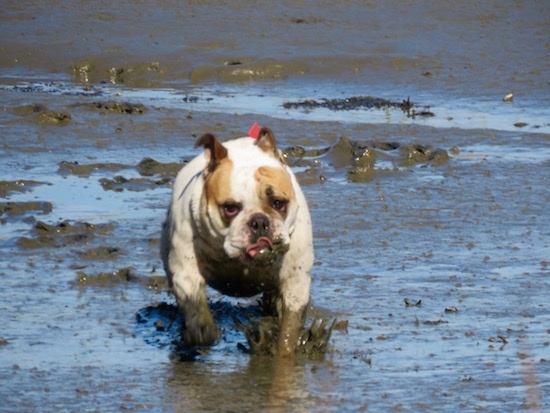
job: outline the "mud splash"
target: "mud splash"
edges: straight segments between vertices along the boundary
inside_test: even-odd
[[[278,323],[276,318],[263,315],[260,304],[248,305],[242,304],[236,306],[222,301],[211,303],[211,309],[217,324],[225,331],[223,340],[237,341],[236,346],[241,352],[258,356],[273,356],[276,352],[278,340]],[[163,348],[167,347],[183,361],[198,361],[208,353],[208,349],[199,347],[189,348],[184,344],[183,335],[185,328],[183,318],[176,305],[162,302],[156,305],[146,307],[136,312],[136,330],[147,343]],[[326,352],[332,332],[337,322],[333,320],[314,318],[309,321],[309,325],[302,328],[297,350],[298,356],[314,359],[322,360]],[[314,309],[310,308],[308,313],[315,313]]]

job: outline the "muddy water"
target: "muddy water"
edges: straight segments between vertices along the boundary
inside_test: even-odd
[[[0,372],[1,411],[499,411],[543,411],[550,410],[550,313],[547,296],[550,289],[550,217],[548,213],[550,168],[549,6],[544,2],[395,2],[296,2],[264,5],[160,2],[153,5],[124,2],[102,7],[82,2],[5,2],[0,13],[0,255]],[[301,181],[313,215],[316,255],[309,323],[315,318],[339,320],[324,356],[301,357],[292,366],[246,352],[247,340],[239,325],[257,316],[257,302],[225,298],[212,291],[212,306],[225,333],[217,346],[189,357],[178,348],[179,320],[167,291],[157,250],[160,226],[176,170],[198,152],[191,148],[197,135],[212,131],[222,138],[243,136],[254,121],[273,129]],[[371,107],[349,104],[366,100],[413,102],[408,111],[397,105]]]

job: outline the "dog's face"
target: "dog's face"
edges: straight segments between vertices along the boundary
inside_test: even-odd
[[[248,266],[257,266],[272,265],[287,252],[298,209],[292,179],[277,148],[273,134],[267,127],[260,131],[258,139],[240,147],[232,146],[229,150],[212,135],[208,134],[203,136],[197,141],[197,145],[204,145],[207,162],[202,203],[202,224],[209,228],[210,234],[220,240],[226,255],[232,259],[237,259]]]

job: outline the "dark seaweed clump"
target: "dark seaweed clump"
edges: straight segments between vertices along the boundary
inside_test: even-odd
[[[44,93],[54,95],[79,96],[102,96],[104,93],[104,88],[90,85],[80,86],[76,86],[59,82],[24,82],[13,86],[1,87],[0,89],[3,89],[15,92],[26,93]]]
[[[361,109],[400,109],[409,117],[413,118],[418,117],[431,117],[436,115],[429,110],[429,106],[419,107],[417,103],[413,102],[408,97],[406,100],[394,101],[382,98],[369,96],[352,96],[354,97],[328,99],[324,97],[320,100],[307,99],[302,101],[286,102],[282,105],[286,109],[309,109],[324,108],[335,111],[345,111]]]

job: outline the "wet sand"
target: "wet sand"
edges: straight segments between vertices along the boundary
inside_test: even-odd
[[[208,1],[183,5],[165,2],[150,7],[122,1],[103,8],[83,3],[6,2],[0,15],[0,129],[2,133],[0,157],[0,310],[4,320],[0,329],[0,410],[13,411],[543,411],[550,410],[550,312],[548,308],[550,240],[549,192],[550,158],[548,27],[549,7],[543,2],[462,2],[458,4],[387,2],[383,4],[295,2],[291,4],[223,5]],[[218,345],[187,358],[178,346],[179,323],[158,256],[158,240],[172,180],[180,167],[198,153],[192,145],[200,134],[211,131],[223,139],[245,135],[253,121],[273,129],[304,189],[313,217],[316,258],[308,325],[315,319],[338,320],[325,353],[301,357],[291,366],[265,356],[248,354],[246,335],[239,326],[258,316],[258,300],[229,299],[212,292],[212,305],[224,336]],[[434,116],[410,116],[426,110]],[[370,106],[364,102],[396,102]],[[502,98],[513,91],[511,102]]]

